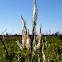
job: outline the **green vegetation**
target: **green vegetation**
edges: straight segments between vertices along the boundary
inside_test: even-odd
[[[23,50],[20,50],[20,48],[17,46],[16,42],[15,42],[17,39],[21,42],[21,36],[20,37],[19,36],[6,36],[4,37],[4,42],[8,51],[8,50],[9,58],[7,56],[6,50],[4,49],[4,45],[2,44],[2,41],[0,41],[0,60],[1,62],[15,62],[18,61],[18,62],[29,62],[30,61],[30,51],[27,50],[26,52],[26,49]],[[62,62],[62,40],[60,39],[60,36],[56,37],[56,36],[46,36],[47,43],[48,43],[47,46],[49,46],[45,49],[46,50],[46,54],[48,59],[49,58],[49,62]],[[42,53],[40,52],[40,57],[41,57],[41,60],[44,60],[42,59]],[[36,57],[37,57],[37,55],[34,56],[35,59],[37,60]],[[44,40],[44,36],[42,38]],[[11,60],[9,61],[9,59]],[[43,62],[41,61],[41,62]],[[34,59],[33,59],[34,60]],[[36,62],[36,61],[35,61]]]

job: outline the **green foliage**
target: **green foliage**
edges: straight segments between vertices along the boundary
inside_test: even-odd
[[[40,50],[40,53],[37,53],[38,51],[37,49],[37,52],[36,51],[34,56],[32,56],[32,58],[30,58],[30,57],[31,51],[29,50],[23,49],[25,50],[20,50],[20,48],[19,48],[14,40],[15,37],[15,40],[19,37],[14,36],[14,37],[6,37],[4,38],[4,42],[8,51],[9,57],[8,59],[5,49],[4,51],[4,47],[1,41],[0,42],[0,58],[1,62],[10,62],[8,61],[14,62],[18,61],[19,62],[30,62],[30,61],[30,59],[32,59],[31,61],[35,61],[34,62],[38,61],[38,54],[40,55],[41,62],[42,62],[43,58],[42,56],[42,52]],[[45,51],[46,51],[47,59],[49,58],[50,60],[48,61],[53,62],[61,62],[62,60],[62,41],[59,36],[59,38],[58,38],[54,36],[47,36],[46,41],[47,39],[47,47]],[[43,38],[41,39],[44,39],[44,35]],[[12,41],[7,41],[10,40]],[[21,39],[21,37],[19,38]],[[21,41],[22,40],[20,40],[20,41]],[[42,44],[41,45],[42,47]],[[9,61],[9,59],[10,59],[10,60]]]

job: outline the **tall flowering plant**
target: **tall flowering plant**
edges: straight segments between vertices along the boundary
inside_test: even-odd
[[[43,62],[46,62],[46,57],[44,49],[44,43],[41,39],[42,34],[41,31],[41,23],[40,26],[39,34],[40,35],[36,36],[36,27],[37,15],[37,11],[36,0],[34,0],[34,5],[33,14],[32,19],[33,17],[33,26],[31,39],[29,36],[29,28],[27,31],[26,24],[26,23],[22,16],[21,17],[23,27],[22,34],[22,44],[19,43],[19,41],[17,41],[17,45],[19,46],[21,50],[24,50],[24,48],[27,50],[31,51],[31,56],[30,56],[33,61],[35,59],[33,59],[36,54],[37,56],[38,62],[42,61],[41,60],[40,56],[41,56],[39,52],[41,52],[37,50],[41,50],[43,58]],[[40,46],[42,43],[42,48],[40,48]],[[42,42],[41,43],[41,41],[42,41]],[[38,53],[38,54],[37,55],[37,53]]]

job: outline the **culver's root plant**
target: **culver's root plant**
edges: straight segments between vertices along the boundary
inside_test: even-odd
[[[24,61],[22,60],[29,62],[47,62],[47,58],[46,53],[44,49],[46,46],[47,48],[47,41],[45,42],[43,42],[42,38],[41,40],[42,35],[41,30],[41,23],[40,26],[39,34],[40,35],[36,36],[36,27],[37,15],[37,11],[36,0],[34,0],[34,5],[33,14],[32,19],[33,17],[33,25],[32,29],[33,27],[32,32],[31,39],[29,36],[29,28],[27,31],[26,23],[21,14],[21,18],[23,27],[22,34],[22,43],[19,43],[18,39],[17,41],[16,41],[18,46],[20,47],[21,51],[19,52],[23,52],[20,54],[23,54],[19,57],[21,57],[21,60],[18,56],[18,61],[22,61],[20,60]],[[23,59],[23,55],[25,58],[26,59]],[[42,43],[42,48],[41,46]],[[45,37],[45,39],[46,39],[46,38]]]

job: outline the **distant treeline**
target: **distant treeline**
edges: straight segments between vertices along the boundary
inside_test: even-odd
[[[0,35],[0,39],[2,36],[7,37],[7,36],[10,37],[22,37],[22,35],[18,35],[16,34],[14,35]],[[41,35],[44,36],[49,36],[60,37],[61,40],[62,38],[62,34],[58,35],[59,34],[52,35],[54,34],[50,35]],[[31,35],[28,36],[31,38]],[[37,34],[36,36],[38,36]]]

